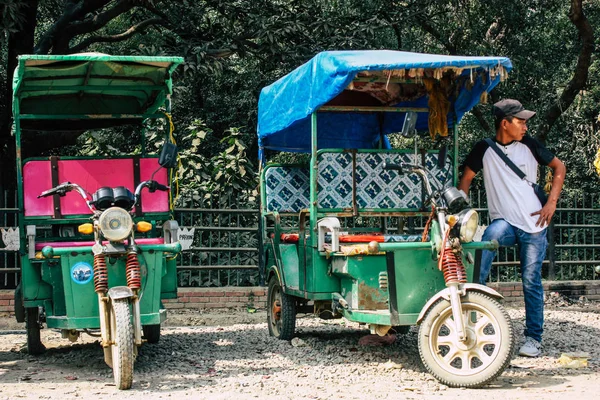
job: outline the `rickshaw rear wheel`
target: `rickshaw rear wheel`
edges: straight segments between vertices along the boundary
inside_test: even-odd
[[[25,312],[26,314],[26,325],[27,347],[27,353],[31,355],[38,355],[43,353],[46,349],[44,345],[42,344],[40,330],[41,332],[41,325],[39,319],[39,307],[34,307],[32,308],[26,308]]]
[[[293,296],[283,293],[282,288],[277,276],[272,276],[268,283],[267,304],[267,318],[269,333],[270,335],[282,340],[290,340],[294,337],[296,324],[296,302]]]
[[[147,342],[151,344],[158,343],[160,339],[160,324],[156,324],[152,325],[146,325],[142,326],[143,334],[143,335]]]
[[[469,292],[460,299],[468,338],[464,343],[459,340],[455,327],[450,302],[444,299],[438,300],[428,311],[421,324],[418,335],[419,350],[422,362],[428,371],[442,383],[452,387],[462,387],[469,388],[480,387],[490,382],[502,373],[510,362],[514,348],[514,334],[511,319],[502,305],[496,300],[481,292]]]
[[[113,374],[116,385],[118,389],[125,390],[131,388],[133,377],[133,366],[134,362],[133,343],[133,327],[130,308],[128,298],[111,300],[111,337],[113,342],[111,345]]]

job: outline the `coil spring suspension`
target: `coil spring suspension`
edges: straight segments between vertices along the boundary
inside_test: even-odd
[[[108,274],[105,255],[103,254],[94,254],[94,285],[96,293],[106,293],[108,290]]]
[[[127,253],[126,268],[126,272],[127,286],[133,290],[141,288],[141,279],[140,266],[136,249],[134,247],[130,247]]]
[[[443,272],[444,278],[446,285],[450,283],[467,283],[467,278],[466,271],[461,257],[460,257],[454,252],[452,247],[448,244],[448,240],[451,228],[449,226],[444,235],[441,247],[442,248],[438,265],[439,270]]]
[[[467,278],[465,268],[461,258],[459,258],[455,252],[450,248],[446,248],[442,253],[441,258],[442,270],[446,284],[451,283],[467,283]]]

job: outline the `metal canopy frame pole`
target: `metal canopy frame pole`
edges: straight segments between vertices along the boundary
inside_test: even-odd
[[[311,149],[310,172],[310,203],[309,207],[310,211],[310,217],[311,247],[316,248],[317,246],[317,235],[314,234],[317,223],[317,196],[318,174],[317,151],[318,147],[317,140],[317,113],[313,112],[311,115]]]

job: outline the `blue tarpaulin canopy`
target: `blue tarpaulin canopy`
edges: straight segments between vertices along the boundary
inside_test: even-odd
[[[259,157],[263,158],[265,149],[294,152],[311,152],[311,114],[323,106],[379,107],[383,106],[428,108],[430,94],[424,84],[425,80],[437,82],[438,89],[441,82],[451,81],[451,85],[442,86],[450,105],[447,120],[450,127],[459,122],[465,113],[478,103],[482,94],[491,91],[507,74],[513,67],[507,57],[480,57],[452,56],[381,50],[359,51],[329,51],[321,53],[272,84],[262,89],[259,100],[258,113],[258,123]],[[404,120],[404,112],[367,113],[363,112],[349,112],[345,113],[327,111],[317,114],[318,148],[376,148],[382,135],[400,131]],[[417,130],[425,132],[428,128],[429,112],[423,111],[417,121]]]

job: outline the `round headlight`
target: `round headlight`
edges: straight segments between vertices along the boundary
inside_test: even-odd
[[[472,241],[476,233],[478,225],[478,214],[475,210],[471,209],[466,209],[455,215],[457,216],[458,221],[455,228],[458,231],[459,239],[463,242],[467,243]]]
[[[118,207],[111,207],[102,213],[99,219],[99,227],[104,237],[110,241],[120,241],[125,239],[130,235],[133,225],[133,220],[127,211]]]

